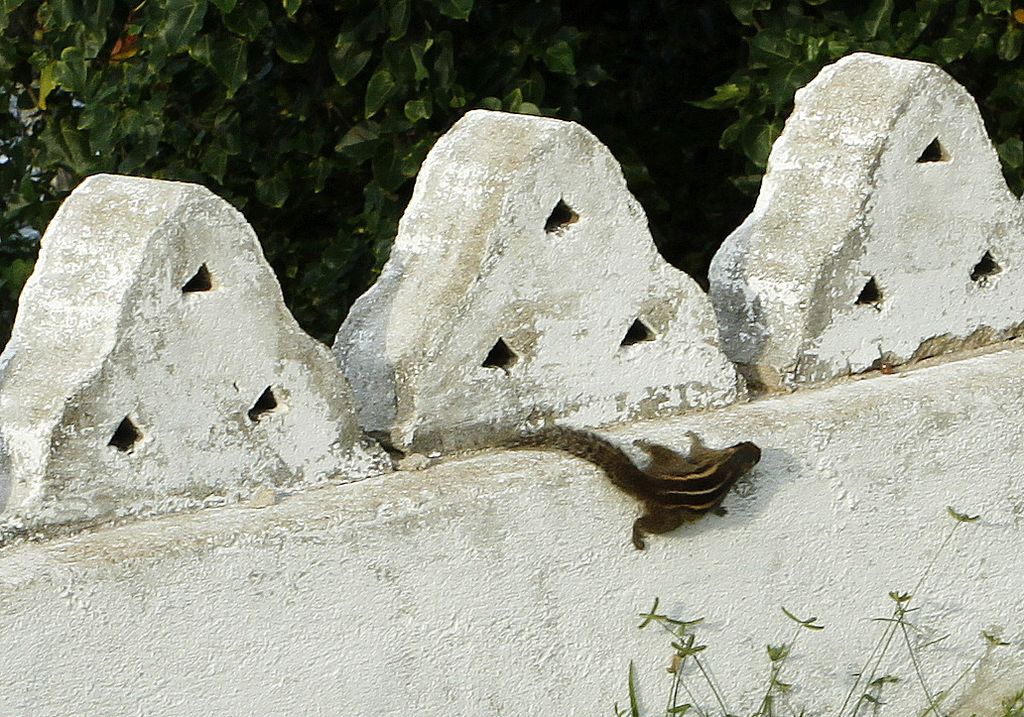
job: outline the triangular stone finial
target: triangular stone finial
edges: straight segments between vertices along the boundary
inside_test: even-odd
[[[710,266],[710,294],[720,322],[724,349],[752,381],[772,387],[792,387],[874,368],[883,354],[888,366],[1010,338],[1024,332],[1024,273],[1000,266],[993,257],[1024,257],[1024,205],[1009,191],[977,106],[966,90],[935,65],[857,52],[826,68],[796,95],[796,106],[770,156],[759,199],[751,215],[725,241]]]
[[[0,524],[34,525],[91,523],[111,518],[240,500],[259,487],[302,487],[337,477],[361,477],[377,470],[377,452],[363,447],[346,382],[328,350],[302,332],[284,305],[278,284],[248,223],[230,204],[197,185],[99,174],[84,181],[63,203],[46,232],[37,266],[23,291],[12,337],[0,360],[0,509]]]
[[[642,208],[628,191],[618,162],[591,133],[569,121],[473,110],[441,138],[425,160],[390,256],[377,284],[355,304],[337,336],[335,349],[357,396],[361,420],[367,429],[387,435],[402,450],[452,447],[488,440],[487,431],[513,431],[539,420],[575,422],[590,426],[730,403],[742,392],[734,369],[718,348],[717,331],[708,299],[693,280],[664,261],[654,246]]]

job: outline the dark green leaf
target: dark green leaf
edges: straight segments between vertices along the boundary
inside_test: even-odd
[[[735,106],[748,96],[750,89],[749,85],[740,85],[734,82],[730,82],[715,87],[715,94],[711,97],[704,100],[696,101],[692,101],[690,104],[706,109],[718,109]]]
[[[971,49],[973,45],[974,38],[963,33],[960,33],[956,35],[942,38],[936,42],[935,47],[939,54],[943,62],[951,63],[964,57]]]
[[[518,112],[519,108],[523,101],[522,93],[521,89],[517,87],[503,99],[503,104],[506,110],[513,112]]]
[[[73,0],[51,0],[45,7],[50,13],[52,27],[59,31],[63,31],[81,20],[79,4]]]
[[[450,89],[452,81],[452,75],[454,72],[454,53],[452,45],[452,34],[446,31],[437,35],[436,41],[440,48],[438,55],[434,63],[434,81],[436,88],[443,91]]]
[[[329,56],[329,63],[339,85],[346,86],[366,66],[372,54],[371,50],[361,47],[353,32],[341,32],[336,39],[335,46]]]
[[[398,40],[405,36],[408,27],[410,16],[410,0],[386,0],[385,5],[387,20],[387,24],[390,31],[390,40]]]
[[[766,10],[770,8],[771,4],[771,0],[728,0],[728,5],[737,19],[744,25],[752,25],[755,23],[754,12],[760,10]]]
[[[380,146],[372,161],[373,176],[377,183],[386,191],[393,192],[404,183],[405,179],[402,173],[400,159],[393,145],[385,144]]]
[[[254,40],[269,23],[269,14],[265,3],[261,0],[245,0],[237,5],[233,11],[223,17],[224,25],[233,32],[250,40]]]
[[[291,183],[285,172],[280,172],[269,177],[265,177],[261,178],[256,181],[256,191],[258,199],[264,204],[270,207],[279,208],[283,206],[289,195]]]
[[[309,176],[313,181],[313,192],[318,193],[324,189],[327,180],[333,170],[333,163],[328,159],[324,157],[317,157],[309,166]]]
[[[426,155],[436,142],[437,135],[433,133],[428,133],[412,145],[403,155],[401,161],[401,171],[403,176],[407,178],[414,178],[418,173]]]
[[[997,145],[997,149],[1000,159],[1005,166],[1013,169],[1018,170],[1024,167],[1024,143],[1020,137],[1013,137]]]
[[[1012,11],[1011,0],[980,0],[980,4],[984,12],[994,15],[999,15],[1004,16]]]
[[[165,10],[166,14],[165,23],[160,34],[168,53],[173,54],[184,49],[201,27],[207,7],[207,0],[166,0]]]
[[[240,38],[228,34],[215,39],[208,35],[204,35],[191,45],[189,53],[192,58],[213,70],[227,88],[226,97],[232,97],[244,83],[247,77],[247,44]]]
[[[466,106],[468,102],[466,91],[460,84],[453,84],[451,87],[451,95],[449,99],[448,106],[455,109],[461,108]]]
[[[282,27],[277,27],[275,50],[282,59],[291,64],[301,64],[307,62],[313,54],[315,43],[313,36],[307,33],[297,26],[289,23]]]
[[[68,92],[81,93],[85,90],[87,82],[87,65],[82,50],[76,47],[67,47],[62,51],[60,61],[53,65],[53,77],[57,84]]]
[[[237,0],[210,0],[210,2],[216,6],[222,13],[230,13],[235,7]]]
[[[752,59],[759,58],[766,62],[776,63],[778,59],[790,61],[794,54],[794,47],[785,37],[782,33],[769,30],[760,33],[750,40],[750,45],[752,49]]]
[[[49,124],[41,134],[39,139],[41,148],[43,152],[39,160],[68,168],[76,175],[83,177],[87,175],[92,161],[90,155],[85,131],[78,130],[65,120]]]
[[[724,129],[719,142],[720,149],[729,149],[736,145],[745,131],[751,119],[751,114],[741,115],[741,117]]]
[[[545,64],[552,72],[572,75],[576,72],[574,63],[573,50],[566,41],[559,41],[546,48],[543,58]]]
[[[370,78],[366,88],[364,117],[368,119],[374,115],[383,105],[395,88],[395,79],[389,70],[384,67],[379,67]]]
[[[872,0],[867,10],[862,18],[862,26],[865,39],[873,39],[877,37],[882,27],[889,25],[894,7],[894,0]]]
[[[468,19],[474,4],[473,0],[435,0],[435,4],[440,12],[445,15],[454,19],[460,20],[464,20]]]
[[[189,49],[189,53],[190,57],[206,67],[213,69],[214,58],[213,39],[212,35],[203,35],[194,41]]]
[[[432,105],[429,99],[425,98],[410,100],[405,103],[404,112],[409,121],[415,123],[422,119],[429,119],[432,113]]]
[[[757,122],[748,126],[744,132],[742,141],[744,152],[754,165],[762,169],[766,166],[768,157],[773,143],[780,133],[780,128],[777,122]]]
[[[432,44],[432,40],[427,40],[424,44],[412,43],[409,47],[409,53],[414,65],[414,78],[417,83],[429,78],[429,74],[423,61],[425,53]]]
[[[587,87],[593,87],[603,82],[610,81],[611,77],[600,64],[593,64],[585,67],[580,75]]]
[[[19,258],[11,261],[0,269],[0,278],[2,278],[2,284],[11,296],[16,296],[20,291],[30,275],[34,267],[34,262],[29,260]]]
[[[223,179],[227,169],[227,164],[229,156],[222,146],[216,144],[209,146],[203,156],[201,167],[204,171],[213,177],[219,184],[223,184]]]
[[[1018,27],[1010,25],[1005,31],[1000,38],[997,47],[997,53],[999,58],[1005,61],[1010,62],[1016,60],[1021,53],[1022,45],[1024,42],[1024,28]]]
[[[826,44],[826,48],[830,59],[835,60],[840,58],[847,54],[850,50],[850,45],[846,42],[842,40],[829,39]]]
[[[24,0],[0,0],[0,32],[6,29],[11,15],[15,10],[23,4]]]
[[[215,43],[212,61],[214,70],[227,87],[227,96],[232,97],[244,83],[247,77],[247,44],[241,38],[227,37]]]
[[[282,0],[282,4],[288,17],[290,18],[295,16],[302,4],[302,0]]]
[[[82,110],[77,125],[78,130],[89,130],[89,145],[92,152],[108,153],[112,148],[112,137],[117,124],[117,119],[113,110],[103,103],[90,103]]]
[[[379,137],[379,130],[376,124],[372,122],[365,122],[351,128],[334,147],[335,151],[357,161],[362,161],[374,155]]]

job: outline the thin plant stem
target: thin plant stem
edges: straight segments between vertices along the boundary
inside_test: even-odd
[[[945,690],[941,691],[935,701],[935,705],[930,705],[919,717],[927,717],[928,714],[934,711],[937,716],[939,714],[937,709],[957,685],[967,677],[981,663],[981,658],[976,658]]]
[[[712,693],[722,710],[724,714],[728,715],[729,711],[725,704],[719,691],[715,685],[707,671],[699,659],[694,654],[693,659],[710,687]]]
[[[839,711],[840,717],[842,716],[854,695],[857,691],[865,672],[874,660],[874,665],[867,677],[867,686],[874,680],[882,660],[887,652],[895,633],[897,623],[889,623],[879,642],[872,651],[848,693]],[[935,552],[915,586],[913,591],[905,602],[909,603],[914,594],[918,594],[943,551],[951,540],[962,521],[958,519],[951,528],[943,541]],[[856,717],[864,700],[857,700],[850,717]],[[901,609],[905,610],[905,605],[898,604],[894,610],[895,617]]]
[[[877,652],[877,658],[867,678],[866,685],[869,686],[874,681],[879,669],[882,660],[887,652],[892,640],[895,635],[896,628],[894,624],[890,623],[887,627],[882,639],[876,647],[868,661],[868,665]],[[856,717],[864,700],[859,698],[854,707],[850,717]],[[854,688],[856,688],[863,674],[860,674]]]
[[[924,691],[929,704],[929,711],[934,711],[936,715],[940,715],[938,707],[930,690],[927,685],[915,650],[911,642],[903,617],[904,613],[901,613],[899,619],[899,625],[903,634],[914,669],[919,682]]]
[[[707,713],[700,707],[696,698],[688,686],[682,679],[682,672],[685,665],[685,656],[680,662],[673,677],[674,677],[673,686],[670,692],[670,698],[671,702],[666,706],[666,713],[678,704],[678,688],[681,686],[686,693],[698,717],[708,717]],[[658,625],[675,639],[681,639],[678,633],[667,625],[662,620],[658,620]],[[679,621],[670,621],[677,625]],[[696,663],[696,655],[693,658]]]
[[[755,713],[755,717],[771,717],[771,715],[765,715],[765,711],[773,688],[777,682],[782,669],[782,659],[777,662],[773,662],[770,676],[769,683],[757,712]],[[789,649],[793,648],[800,635],[801,626],[799,624],[795,629],[793,638],[789,644]]]

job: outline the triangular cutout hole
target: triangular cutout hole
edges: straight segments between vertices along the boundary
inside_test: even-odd
[[[120,451],[130,453],[142,438],[142,434],[140,430],[128,416],[125,416],[115,430],[108,444]]]
[[[497,368],[507,371],[517,362],[518,356],[508,345],[502,338],[499,338],[491,348],[481,365],[483,368]]]
[[[204,292],[212,290],[212,277],[205,263],[203,263],[196,272],[181,288],[182,293]]]
[[[862,289],[856,300],[857,305],[871,306],[880,310],[880,304],[882,300],[882,296],[881,291],[874,277],[871,277]]]
[[[620,346],[629,346],[643,342],[653,341],[655,337],[653,331],[643,322],[638,317],[632,323],[621,341]]]
[[[246,413],[251,422],[257,422],[270,413],[276,410],[280,406],[274,394],[272,387],[268,386],[261,394],[254,404]]]
[[[579,216],[569,205],[565,203],[564,199],[560,199],[549,216],[544,226],[545,232],[559,234],[563,233],[569,225],[579,221]]]
[[[940,142],[938,137],[935,137],[922,152],[917,160],[917,163],[944,162],[950,159],[948,154]]]
[[[973,268],[970,275],[972,281],[981,285],[986,284],[989,278],[1000,272],[1002,268],[994,259],[990,252],[986,251],[982,257]]]

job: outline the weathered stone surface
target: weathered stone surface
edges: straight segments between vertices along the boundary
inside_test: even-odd
[[[362,447],[346,384],[329,351],[302,332],[283,303],[278,284],[248,223],[229,204],[197,185],[102,175],[88,178],[64,203],[45,233],[38,264],[23,293],[12,338],[0,360],[0,501],[6,528],[78,523],[244,498],[263,486],[286,489],[366,475],[375,469],[376,452]]]
[[[749,375],[770,386],[796,385],[863,370],[884,361],[898,363],[958,348],[1001,340],[1018,333],[1024,312],[1024,210],[1007,187],[973,98],[958,84],[934,65],[856,53],[824,69],[815,80],[797,93],[796,108],[772,150],[761,192],[752,214],[725,242],[711,265],[711,295],[719,320],[723,349]]]
[[[735,370],[719,350],[711,305],[693,280],[664,262],[653,245],[642,209],[628,191],[617,162],[592,134],[572,122],[474,110],[438,141],[423,165],[390,258],[377,284],[358,300],[338,334],[334,348],[354,389],[363,428],[383,433],[399,448],[449,448],[473,443],[483,424],[490,430],[512,429],[529,421],[555,418],[587,426],[734,402],[739,391]]]
[[[714,447],[749,438],[764,449],[762,461],[726,498],[727,516],[709,518],[651,538],[644,553],[630,545],[630,527],[640,508],[591,465],[553,452],[503,451],[292,496],[257,511],[244,506],[198,511],[0,551],[0,654],[5,655],[0,714],[63,717],[70,715],[372,715],[376,717],[606,716],[627,703],[627,668],[634,663],[640,715],[664,715],[672,637],[655,625],[638,631],[639,617],[660,596],[658,611],[682,619],[706,618],[695,630],[731,714],[755,715],[769,680],[765,644],[793,644],[782,678],[795,689],[777,698],[774,715],[850,716],[840,707],[889,624],[872,620],[893,614],[889,591],[912,592],[911,637],[931,692],[952,688],[942,712],[948,714],[965,691],[997,698],[987,711],[977,701],[959,717],[1008,717],[997,703],[1024,685],[1024,346],[1017,349],[668,419],[619,427],[608,434],[626,444],[638,437],[683,449],[685,431],[694,430]],[[896,636],[879,669],[900,679],[883,687],[879,717],[918,717],[928,708],[901,634]],[[686,674],[705,715],[722,715],[698,675]],[[781,607],[827,626],[797,638]],[[957,525],[945,510],[950,505],[981,520]],[[983,630],[1010,644],[993,648],[981,635]]]

